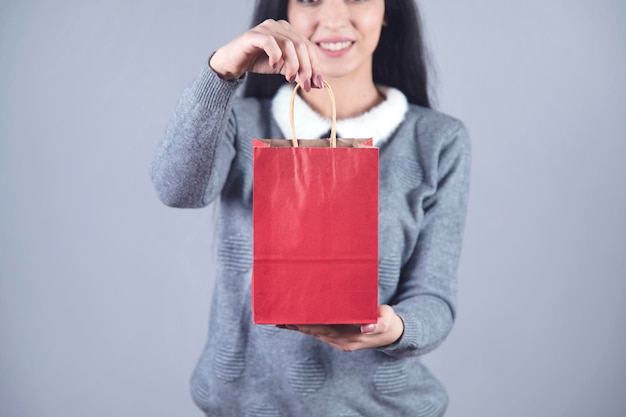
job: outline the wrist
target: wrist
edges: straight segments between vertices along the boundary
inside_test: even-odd
[[[402,337],[404,333],[404,322],[400,316],[394,313],[394,318],[395,328],[393,332],[391,333],[394,335],[394,339],[390,344],[392,345],[398,343]]]
[[[220,56],[216,57],[220,52],[219,48],[217,51],[213,52],[208,61],[208,65],[210,69],[217,74],[219,78],[229,81],[233,81],[242,78],[245,73],[237,73],[230,71],[224,67],[221,63]]]

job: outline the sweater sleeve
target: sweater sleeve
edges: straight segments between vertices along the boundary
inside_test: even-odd
[[[463,125],[457,125],[442,143],[434,162],[436,166],[436,191],[423,202],[424,218],[413,253],[401,272],[400,285],[391,306],[404,323],[404,332],[400,339],[393,344],[378,349],[391,356],[401,357],[422,355],[436,348],[448,335],[455,319],[457,276],[458,265],[460,257],[467,206],[469,186],[470,164],[470,145],[468,133]]]
[[[242,81],[226,81],[221,79],[206,65],[195,81],[185,90],[179,101],[152,163],[151,177],[158,196],[164,204],[174,207],[194,208],[206,206],[218,196],[225,182],[235,151],[233,144],[235,133],[235,121],[232,112],[232,106],[236,91]]]

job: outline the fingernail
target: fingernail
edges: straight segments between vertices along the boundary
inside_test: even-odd
[[[365,334],[374,332],[376,328],[376,325],[374,324],[366,324],[368,325],[363,325],[361,328],[361,332]]]
[[[293,83],[295,80],[296,76],[295,74],[289,78],[289,83]]]
[[[304,82],[304,88],[306,92],[309,92],[311,89],[311,81],[308,79],[307,78]]]
[[[324,82],[323,78],[321,74],[319,74],[315,76],[315,83],[317,87],[321,89],[324,88]]]

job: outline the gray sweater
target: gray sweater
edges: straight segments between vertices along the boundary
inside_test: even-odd
[[[160,199],[166,204],[175,207],[202,207],[219,200],[217,276],[211,308],[209,337],[192,377],[192,396],[197,405],[209,416],[263,417],[284,416],[306,417],[311,416],[415,416],[426,417],[443,415],[447,404],[447,396],[442,386],[420,362],[420,356],[436,348],[450,332],[456,313],[456,279],[467,203],[470,160],[470,146],[467,132],[461,122],[430,109],[410,105],[403,121],[380,147],[379,212],[379,304],[390,304],[404,322],[405,330],[399,341],[389,346],[346,353],[335,349],[309,336],[292,331],[252,324],[250,287],[252,256],[252,157],[251,138],[288,138],[279,128],[271,113],[271,100],[237,97],[235,93],[241,82],[222,81],[206,66],[197,79],[185,90],[153,161],[152,178]]]

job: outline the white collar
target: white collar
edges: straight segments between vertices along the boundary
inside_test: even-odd
[[[373,138],[375,146],[379,146],[386,141],[403,120],[408,108],[408,102],[403,93],[393,87],[380,87],[382,93],[386,96],[386,100],[368,111],[356,117],[337,120],[337,136],[344,138]],[[331,121],[322,117],[319,113],[310,108],[300,96],[296,95],[294,110],[294,118],[297,135],[299,139],[306,139],[319,138],[329,132],[331,127]],[[272,101],[272,114],[285,138],[291,138],[291,130],[289,118],[289,107],[293,86],[286,84],[279,88]]]

